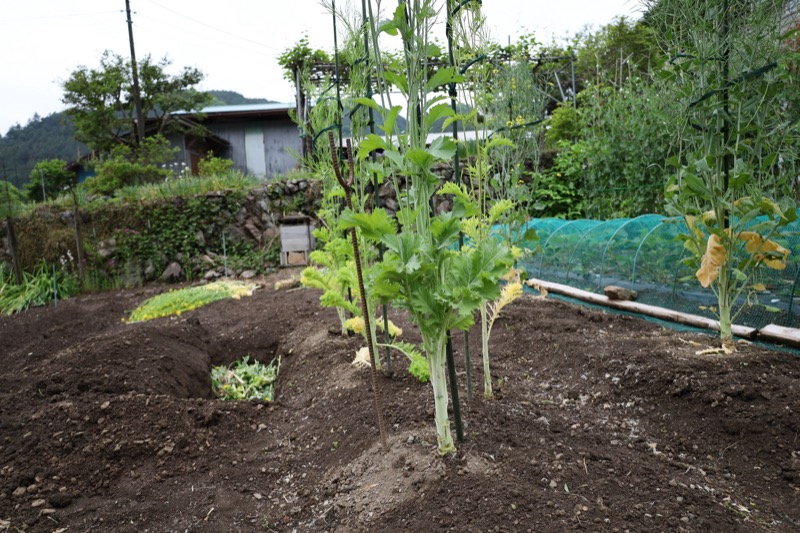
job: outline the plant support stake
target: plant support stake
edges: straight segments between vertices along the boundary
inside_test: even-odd
[[[347,207],[352,211],[352,186],[355,176],[351,141],[347,138],[347,151],[349,171],[349,177],[347,182],[343,179],[339,165],[335,140],[333,132],[329,132],[329,142],[334,170],[337,180],[344,190],[346,198]],[[367,343],[370,359],[371,376],[381,442],[384,451],[388,451],[383,412],[381,393],[376,371],[375,357],[372,340],[368,338]],[[362,311],[366,332],[371,332],[370,316],[365,289],[356,229],[354,226],[350,231],[360,293]]]

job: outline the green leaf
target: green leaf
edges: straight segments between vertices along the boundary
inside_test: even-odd
[[[398,28],[395,20],[382,20],[378,25],[377,31],[379,33],[383,32],[391,36],[398,36]]]
[[[452,107],[448,104],[439,104],[429,109],[429,110],[424,122],[425,128],[429,132],[435,123],[437,121],[444,117],[448,117],[454,114]]]
[[[521,237],[521,242],[527,242],[538,241],[538,235],[535,229],[536,228],[528,227]]]
[[[456,243],[460,232],[460,226],[459,219],[455,217],[452,213],[444,213],[432,219],[431,226],[431,235],[433,238],[433,247],[440,249],[446,249]]]
[[[497,222],[503,214],[513,209],[514,204],[511,200],[507,199],[502,199],[492,204],[489,211],[489,215],[487,220],[487,224],[491,226]]]
[[[449,136],[440,136],[433,140],[428,151],[433,157],[443,160],[449,160],[455,155],[457,147],[456,143]]]
[[[494,137],[485,144],[485,149],[488,150],[494,148],[503,147],[507,147],[513,149],[517,146],[510,140],[502,136],[498,136]]]
[[[365,160],[369,157],[370,153],[378,149],[386,151],[391,148],[383,138],[375,134],[370,134],[359,144],[358,155],[359,159]]]
[[[413,163],[420,167],[424,168],[428,168],[432,164],[433,160],[433,156],[429,152],[425,150],[420,148],[416,148],[406,152],[406,158]]]
[[[395,127],[396,121],[399,114],[402,108],[401,106],[393,106],[384,119],[383,123],[380,127],[383,131],[389,135],[391,135]]]
[[[429,43],[426,48],[426,57],[430,58],[434,58],[438,57],[442,55],[442,51],[440,47],[433,43]]]
[[[434,92],[435,89],[445,84],[454,83],[459,83],[464,81],[464,77],[458,73],[455,67],[446,67],[438,70],[429,80],[426,85],[427,92]]]
[[[453,212],[455,216],[462,217],[476,217],[480,215],[480,209],[477,203],[467,191],[465,184],[458,184],[451,182],[445,182],[439,190],[438,194],[443,195],[448,194],[453,195],[454,203]]]
[[[397,234],[397,229],[394,220],[388,216],[387,212],[384,209],[378,208],[369,213],[355,213],[351,211],[345,211],[340,218],[340,227],[343,229],[349,229],[355,227],[361,230],[363,236],[368,239],[379,241],[383,240],[387,236]]]
[[[407,78],[403,75],[398,74],[391,71],[384,71],[384,77],[386,78],[386,82],[392,85],[398,89],[403,95],[408,96],[408,82]]]
[[[358,97],[353,100],[357,103],[365,106],[371,108],[376,111],[381,112],[382,110],[378,103],[374,99],[362,97]]]
[[[683,175],[684,182],[689,191],[704,198],[708,198],[712,195],[709,190],[700,178],[694,174],[686,172]]]

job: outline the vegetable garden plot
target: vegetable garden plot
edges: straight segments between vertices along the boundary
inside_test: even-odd
[[[690,257],[678,235],[687,232],[683,219],[650,214],[634,218],[598,220],[533,219],[527,225],[535,229],[539,238],[540,252],[528,259],[525,265],[530,276],[602,294],[604,286],[615,285],[637,290],[641,302],[690,313],[712,317],[717,298],[710,289],[703,289],[695,277],[695,271],[684,262]],[[736,323],[759,328],[771,323],[787,327],[800,327],[800,225],[796,222],[790,225],[784,238],[775,239],[777,243],[790,251],[786,267],[781,270],[766,268],[759,270],[752,284],[759,289],[736,303],[741,310]]]

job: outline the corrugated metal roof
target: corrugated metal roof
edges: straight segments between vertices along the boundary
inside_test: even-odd
[[[228,105],[220,106],[212,106],[203,108],[199,112],[208,115],[235,114],[248,113],[264,113],[286,111],[295,108],[294,104],[288,103],[265,103],[261,104]],[[175,115],[192,115],[198,112],[194,112],[179,111],[172,114]]]

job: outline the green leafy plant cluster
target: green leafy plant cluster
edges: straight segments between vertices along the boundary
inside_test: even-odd
[[[65,299],[78,293],[78,281],[76,277],[67,273],[63,270],[56,268],[55,273],[43,262],[34,272],[23,272],[23,282],[18,285],[15,281],[13,271],[4,262],[0,266],[0,314],[9,315],[27,310],[32,307],[38,307],[45,306],[56,298]]]
[[[96,165],[96,176],[86,179],[85,186],[91,194],[111,195],[119,189],[128,186],[159,182],[171,177],[172,173],[165,165],[177,152],[177,148],[172,148],[166,138],[159,135],[155,135],[144,140],[136,151],[126,144],[119,144],[112,148],[109,155]]]
[[[16,187],[12,184],[6,181],[0,181],[0,218],[5,218],[11,216],[17,216],[20,212],[23,206],[24,198],[23,193]]]
[[[279,373],[280,363],[280,358],[274,359],[267,365],[255,360],[250,363],[249,356],[245,357],[229,366],[222,365],[213,367],[211,373],[212,391],[215,396],[223,400],[258,400],[270,402],[275,399],[275,389]]]
[[[234,281],[218,281],[204,285],[168,291],[150,298],[132,312],[126,321],[130,324],[174,315],[179,316],[184,313],[216,301],[232,298],[238,299],[251,294],[256,287],[255,285]]]
[[[676,88],[675,113],[685,121],[680,133],[680,152],[668,161],[675,171],[667,185],[668,213],[684,217],[688,231],[681,236],[690,255],[686,263],[697,269],[696,276],[703,287],[710,287],[717,298],[722,347],[727,353],[736,349],[730,326],[737,315],[736,307],[765,289],[757,281],[757,272],[762,268],[785,269],[790,251],[779,244],[787,225],[797,219],[796,201],[791,192],[796,173],[793,166],[800,153],[798,138],[797,66],[800,55],[787,44],[781,30],[785,3],[771,0],[744,5],[719,1],[692,4],[691,9],[677,0],[665,0],[659,4],[660,15],[679,27],[668,44],[673,54],[661,75]]]
[[[222,252],[222,232],[232,222],[239,207],[238,194],[218,196],[196,196],[173,202],[161,202],[141,204],[135,208],[136,213],[130,226],[119,228],[113,233],[116,244],[116,256],[119,268],[124,268],[129,261],[142,265],[149,260],[156,270],[161,270],[177,257],[183,257],[183,268],[189,277],[194,271],[190,259],[201,256],[208,248]],[[227,242],[229,256],[239,256],[252,252],[253,246],[244,241]],[[202,230],[202,239],[197,233]]]
[[[40,203],[46,195],[48,200],[52,200],[62,195],[75,185],[76,175],[74,172],[66,169],[67,162],[59,159],[46,159],[38,162],[31,171],[29,179],[24,188],[25,194],[29,199]]]
[[[233,160],[216,156],[210,151],[206,156],[198,162],[198,170],[201,178],[205,178],[229,175],[233,170]]]

